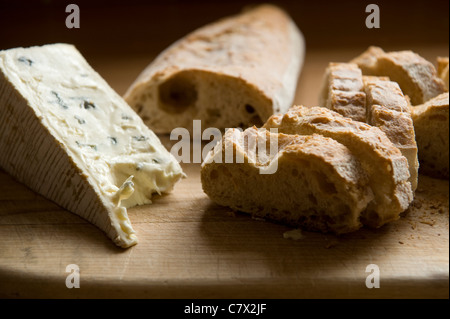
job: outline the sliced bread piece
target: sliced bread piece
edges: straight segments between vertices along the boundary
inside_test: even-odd
[[[420,171],[428,175],[440,178],[449,178],[449,93],[447,92],[432,99],[421,105],[411,108],[415,131],[416,138],[419,150]]]
[[[326,70],[322,85],[319,101],[319,105],[328,108],[354,120],[359,121],[365,121],[366,117],[366,108],[365,104],[366,100],[362,78],[362,73],[356,64],[350,63],[330,63]]]
[[[280,133],[291,134],[319,134],[333,139],[344,145],[354,154],[368,174],[369,178],[369,184],[374,193],[375,198],[368,206],[367,210],[363,215],[362,223],[374,227],[378,227],[388,222],[399,218],[399,214],[405,211],[413,199],[413,194],[409,180],[408,162],[399,150],[379,128],[358,121],[354,121],[326,108],[294,106],[286,114],[274,115],[262,126],[267,129],[277,128]]]
[[[438,65],[437,71],[439,76],[444,82],[446,91],[449,91],[449,58],[447,57],[438,57],[437,62],[437,67]]]
[[[356,230],[361,227],[360,216],[373,197],[367,182],[367,177],[358,160],[346,147],[332,139],[317,135],[305,136],[270,133],[269,131],[252,127],[243,132],[237,129],[228,130],[219,144],[210,152],[202,165],[201,176],[203,190],[214,202],[255,216],[285,223],[295,227],[299,226],[306,229],[325,232],[344,233]],[[257,140],[267,146],[274,139],[278,141],[277,154],[255,156],[255,152],[260,152],[258,147],[251,149],[250,145],[255,145]],[[233,154],[235,159],[242,155],[243,163],[226,163],[226,152]],[[260,167],[278,166],[274,174],[260,174]]]
[[[410,176],[410,180],[413,191],[417,189],[419,164],[418,159],[418,150],[416,142],[414,127],[409,105],[397,83],[374,77],[365,77],[364,81],[367,98],[368,118],[367,122],[371,125],[378,127],[386,134],[391,141],[402,153],[408,161]]]
[[[350,63],[353,63],[358,65],[364,75],[377,75],[376,69],[378,58],[384,54],[385,53],[383,49],[379,47],[375,46],[370,46],[367,50],[357,57],[351,60]]]
[[[88,64],[74,46],[65,44],[55,44],[38,47],[12,49],[0,52],[0,167],[33,190],[92,223],[105,232],[118,246],[127,247],[137,244],[137,237],[128,217],[126,208],[134,205],[151,203],[152,194],[168,192],[183,175],[180,165],[164,147],[158,138],[126,103]]]
[[[202,27],[176,42],[159,55],[139,76],[125,94],[125,99],[138,113],[149,127],[158,133],[167,133],[178,126],[192,130],[193,119],[200,119],[205,126],[221,128],[256,125],[261,125],[268,117],[277,112],[285,112],[292,104],[304,54],[304,39],[296,25],[286,13],[277,7],[270,5],[261,5],[253,9]]]
[[[438,75],[434,65],[416,53],[409,51],[383,52],[381,48],[371,47],[360,56],[350,61],[357,64],[362,69],[363,74],[381,76],[387,76],[393,81],[397,82],[400,86],[404,94],[409,96],[412,105],[416,105],[421,104],[445,91],[445,86],[444,82]]]

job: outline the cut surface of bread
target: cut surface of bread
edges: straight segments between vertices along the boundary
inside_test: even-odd
[[[413,191],[417,188],[418,168],[417,146],[415,140],[414,129],[408,102],[397,83],[390,81],[388,77],[364,76],[356,63],[330,63],[326,70],[320,97],[321,105],[346,117],[354,120],[367,123],[380,128],[407,159],[410,171],[410,180]],[[373,47],[360,59],[369,64],[377,60],[382,52]],[[339,92],[346,93],[346,99],[335,97],[343,95]]]
[[[152,194],[170,191],[178,180],[184,175],[178,162],[164,147],[158,138],[126,103],[88,64],[74,46],[66,44],[53,44],[40,47],[20,48],[0,51],[0,166],[16,179],[66,209],[84,218],[105,232],[118,246],[127,247],[137,244],[137,238],[127,214],[127,207],[151,203]]]
[[[409,51],[384,52],[381,48],[375,47],[370,47],[367,51],[362,54],[350,62],[355,63],[362,69],[363,74],[381,76],[388,76],[390,80],[398,83],[404,94],[410,98],[412,105],[422,104],[428,100],[444,92],[445,88],[444,81],[439,77],[434,65],[416,53]]]
[[[242,126],[260,125],[275,112],[284,112],[292,105],[297,81],[303,61],[304,49],[303,36],[289,16],[283,10],[271,5],[262,5],[235,16],[223,19],[198,29],[175,43],[160,54],[138,77],[125,94],[125,99],[138,113],[149,127],[157,133],[168,133],[176,127],[182,127],[192,130],[192,119],[200,119],[206,127],[226,128]]]
[[[372,76],[364,79],[365,89],[367,97],[367,112],[368,116],[367,121],[370,125],[377,127],[386,134],[390,140],[402,153],[408,161],[410,176],[410,180],[413,191],[416,190],[418,183],[418,173],[419,169],[418,152],[413,122],[408,102],[405,98],[398,84],[395,82],[377,78]]]
[[[417,142],[419,149],[420,170],[425,174],[440,178],[449,178],[449,93],[446,92],[430,100],[422,105],[416,106],[411,108]]]
[[[366,98],[362,78],[362,72],[356,64],[348,63],[330,63],[327,68],[323,82],[319,101],[319,105],[328,108],[354,120],[361,121],[365,121],[366,117]]]
[[[362,225],[361,214],[373,197],[366,175],[359,162],[347,147],[332,139],[317,135],[304,136],[279,134],[252,127],[243,132],[237,129],[228,130],[219,144],[210,152],[202,165],[201,176],[203,191],[216,203],[263,218],[310,230],[326,232],[345,233],[359,229]],[[269,156],[254,156],[255,150],[249,146],[261,143],[268,145],[272,139],[278,140],[276,153]],[[242,155],[243,163],[226,163],[225,156],[227,152],[233,154],[235,159]],[[261,174],[260,167],[277,165],[276,171],[272,174]]]
[[[277,128],[280,133],[291,134],[319,134],[333,139],[346,146],[359,161],[369,176],[369,184],[375,196],[374,200],[370,202],[367,209],[363,214],[363,223],[374,227],[378,227],[388,222],[399,218],[399,214],[407,209],[413,198],[413,194],[409,180],[409,173],[407,160],[380,129],[358,121],[354,121],[326,108],[318,107],[293,106],[286,114],[274,115],[262,126],[267,129]]]

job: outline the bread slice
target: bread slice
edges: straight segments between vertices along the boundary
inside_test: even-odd
[[[414,127],[409,105],[397,83],[371,76],[372,77],[364,77],[365,90],[367,97],[368,118],[367,121],[370,125],[380,128],[397,148],[401,151],[408,161],[412,190],[415,191],[418,183],[418,172],[419,168],[418,155],[418,150],[415,137]]]
[[[411,108],[415,131],[416,138],[419,150],[420,170],[425,174],[440,178],[449,178],[449,93],[447,92],[432,99],[421,105]]]
[[[294,106],[286,114],[274,115],[262,126],[267,129],[277,128],[280,133],[309,135],[316,134],[331,138],[346,146],[361,163],[369,177],[369,184],[374,193],[375,198],[368,206],[367,210],[363,215],[363,223],[374,227],[378,227],[388,222],[399,218],[399,214],[406,210],[413,199],[413,194],[409,180],[408,162],[399,150],[379,128],[358,121],[354,121],[326,108]]]
[[[353,63],[358,65],[364,75],[377,75],[376,68],[379,57],[386,53],[384,51],[382,48],[375,46],[370,46],[367,50],[357,57],[351,60],[350,63]]]
[[[178,126],[192,130],[192,119],[200,119],[205,126],[220,128],[260,125],[275,112],[285,112],[292,104],[304,54],[304,39],[296,25],[286,13],[277,7],[270,5],[261,5],[253,9],[202,27],[176,42],[159,55],[139,76],[125,94],[124,98],[138,113],[149,127],[158,133],[167,133]]]
[[[362,73],[356,64],[350,63],[330,63],[326,70],[319,100],[319,105],[328,108],[354,120],[359,121],[365,121],[366,117],[366,96],[364,92],[364,88],[362,78]]]
[[[363,74],[381,76],[387,76],[393,81],[397,82],[400,86],[404,94],[409,96],[412,105],[416,105],[421,104],[445,91],[445,86],[444,82],[438,75],[434,65],[416,53],[409,51],[385,52],[380,49],[375,47],[371,47],[360,56],[350,61],[357,64],[362,69]]]
[[[164,147],[158,138],[116,92],[93,70],[75,47],[67,44],[53,44],[40,47],[16,48],[0,52],[0,167],[33,190],[97,226],[118,246],[128,247],[137,243],[138,239],[125,209],[140,204],[150,204],[154,193],[165,193],[171,191],[174,185],[184,175],[178,162]]]
[[[344,233],[356,230],[363,226],[359,217],[373,197],[367,182],[367,177],[358,160],[347,148],[335,140],[318,135],[305,136],[270,133],[269,131],[252,127],[243,132],[237,129],[228,130],[219,144],[210,152],[202,165],[201,176],[203,190],[214,202],[254,216],[284,223],[296,227],[325,232]],[[255,145],[256,140],[268,146],[271,140],[276,140],[278,145],[276,154],[255,156],[255,152],[259,153],[260,148],[251,148],[250,145]],[[226,152],[233,154],[235,159],[242,155],[243,163],[226,163]],[[261,167],[269,168],[274,166],[278,167],[273,174],[261,174]]]
[[[444,82],[446,91],[449,91],[449,58],[447,57],[438,57],[437,62],[438,67],[437,70],[439,76]]]

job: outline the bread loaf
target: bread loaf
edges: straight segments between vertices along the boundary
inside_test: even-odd
[[[411,51],[384,52],[381,48],[371,47],[365,52],[351,61],[357,64],[362,70],[365,75],[387,76],[393,81],[397,82],[400,86],[404,94],[409,96],[412,105],[416,105],[421,104],[438,95],[445,91],[445,86],[444,82],[438,75],[434,65],[419,55]]]
[[[253,9],[202,27],[176,42],[159,55],[139,76],[125,94],[124,98],[138,113],[149,127],[157,133],[167,133],[177,126],[192,129],[193,119],[200,119],[206,127],[225,128],[243,126],[247,127],[253,124],[261,125],[268,117],[277,112],[285,112],[292,105],[298,77],[303,62],[304,48],[303,36],[295,24],[285,12],[273,5],[262,5]]]
[[[399,214],[406,210],[413,199],[413,195],[409,178],[408,162],[398,149],[380,129],[358,121],[354,121],[328,109],[320,107],[307,107],[297,106],[290,109],[286,114],[274,115],[262,126],[267,129],[277,128],[280,133],[291,134],[301,134],[305,135],[316,134],[331,138],[346,146],[359,161],[369,177],[369,184],[375,196],[374,200],[370,202],[367,209],[363,214],[363,223],[374,227],[378,227],[388,222],[399,218]]]
[[[436,97],[421,105],[411,108],[417,142],[419,149],[420,170],[425,174],[440,178],[449,178],[449,93],[447,92]]]
[[[418,168],[417,146],[415,140],[415,134],[408,103],[400,88],[396,82],[389,81],[389,77],[364,76],[356,63],[330,63],[325,73],[320,97],[321,105],[333,110],[346,117],[375,126],[380,128],[407,159],[410,172],[410,181],[413,191],[417,188]],[[380,52],[373,47],[362,59],[370,66],[374,63],[370,56],[379,56]],[[344,99],[342,93],[346,94]]]
[[[270,133],[266,130],[253,127],[242,132],[236,128],[228,130],[219,144],[210,152],[202,165],[201,176],[203,190],[212,200],[221,205],[228,206],[235,210],[249,213],[256,217],[282,222],[295,227],[300,226],[305,229],[327,232],[344,233],[359,229],[362,224],[359,217],[373,197],[369,187],[367,177],[358,160],[346,147],[335,140],[318,135],[303,136]],[[255,149],[250,148],[252,138],[268,144],[272,138],[278,140],[277,152],[271,156],[255,156]],[[243,163],[226,163],[224,155],[229,151],[234,157],[243,156]],[[259,169],[264,166],[269,167],[274,165],[278,167],[274,174],[261,174]],[[269,159],[262,162],[261,158]]]

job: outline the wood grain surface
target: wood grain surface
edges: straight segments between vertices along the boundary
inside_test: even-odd
[[[449,181],[421,176],[415,201],[401,219],[377,230],[365,229],[341,237],[305,231],[301,240],[284,239],[282,234],[291,228],[282,225],[255,219],[216,205],[202,192],[199,174],[200,164],[182,164],[188,177],[178,184],[172,194],[156,197],[153,204],[129,209],[129,216],[139,238],[139,244],[129,249],[118,248],[98,229],[77,216],[64,210],[31,191],[0,170],[0,298],[269,298],[449,298]],[[328,61],[347,61],[366,48],[356,46],[347,50],[308,50],[295,101],[306,105],[316,105],[321,78]],[[87,59],[121,95],[151,58],[144,56],[124,57],[120,59],[89,58]],[[448,55],[448,46],[409,47],[432,61],[439,55]],[[80,288],[67,289],[65,285],[68,264],[77,264],[80,269]],[[365,284],[368,264],[377,264],[380,270],[380,288],[368,289]],[[168,137],[163,135],[162,140],[170,148]]]

